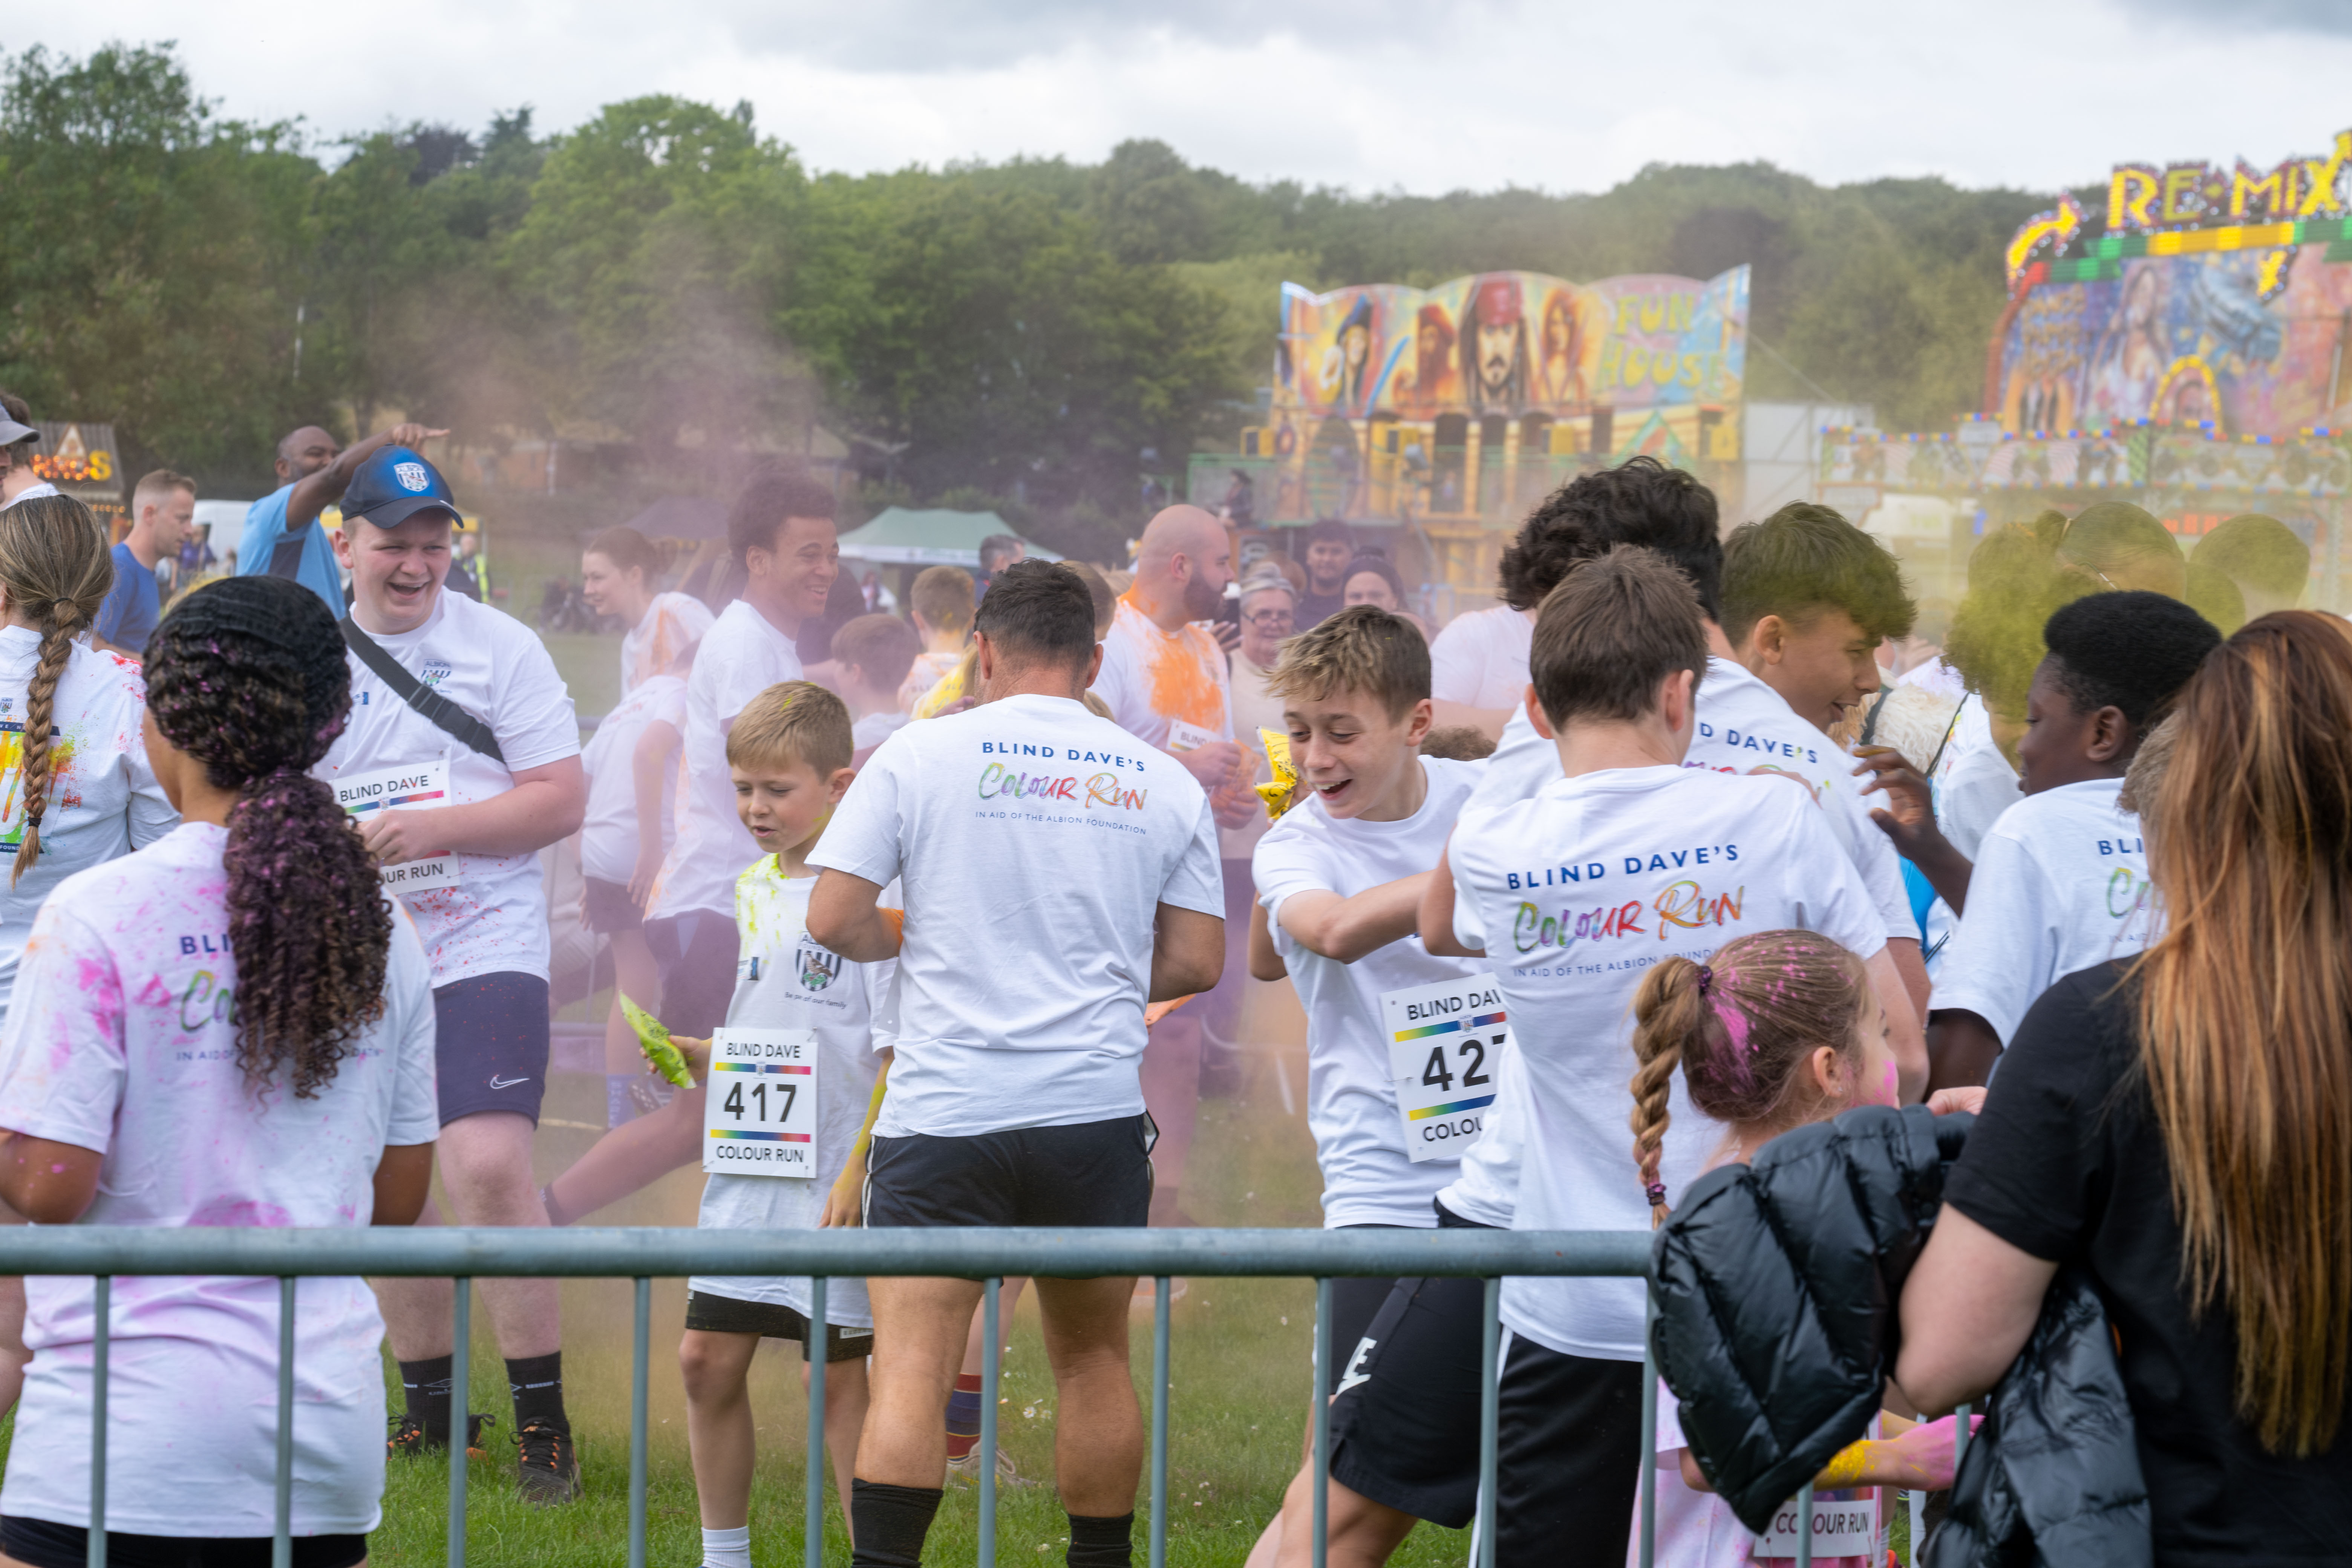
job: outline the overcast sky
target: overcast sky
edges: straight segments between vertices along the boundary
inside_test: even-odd
[[[406,0],[399,5],[289,5],[279,0],[110,0],[103,5],[18,7],[0,48],[37,42],[76,55],[109,40],[178,40],[201,91],[240,118],[300,117],[320,137],[423,119],[478,128],[494,110],[530,103],[543,130],[572,126],[604,103],[656,91],[755,107],[759,128],[794,145],[813,168],[855,171],[1035,153],[1093,161],[1129,136],[1164,139],[1188,159],[1253,177],[1421,193],[1518,184],[1558,192],[1602,190],[1649,163],[1767,160],[1826,181],[1937,173],[1960,183],[2046,188],[2099,179],[2114,162],[2244,158],[2257,164],[2325,149],[2352,112],[2325,84],[2352,77],[2352,0],[1977,0],[1966,6],[1855,0]]]

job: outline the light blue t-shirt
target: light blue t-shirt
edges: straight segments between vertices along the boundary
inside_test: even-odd
[[[287,511],[293,485],[291,481],[250,507],[241,532],[237,563],[239,575],[275,575],[290,577],[319,595],[339,619],[347,610],[341,576],[325,526],[315,520],[296,541],[286,538]],[[280,552],[289,558],[280,563]]]
[[[115,544],[110,552],[115,579],[97,615],[94,625],[97,635],[114,646],[141,655],[160,617],[160,590],[155,572],[142,563],[126,542]]]

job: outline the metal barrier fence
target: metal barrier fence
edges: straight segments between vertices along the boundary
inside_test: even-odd
[[[648,1339],[652,1279],[700,1274],[812,1276],[812,1342],[824,1341],[827,1277],[949,1277],[983,1279],[984,1359],[978,1472],[979,1568],[995,1568],[999,1286],[1005,1276],[1088,1277],[1132,1275],[1155,1279],[1150,1449],[1149,1568],[1167,1568],[1171,1277],[1307,1277],[1318,1281],[1313,1399],[1313,1564],[1325,1568],[1332,1376],[1331,1279],[1340,1277],[1464,1277],[1486,1280],[1477,1568],[1494,1568],[1500,1281],[1505,1276],[1646,1276],[1652,1241],[1647,1233],[1440,1230],[1082,1230],[985,1229],[719,1232],[680,1229],[137,1229],[92,1226],[0,1229],[0,1275],[92,1276],[96,1286],[89,1568],[104,1568],[110,1286],[112,1278],[211,1275],[280,1281],[274,1568],[291,1568],[295,1279],[320,1276],[450,1277],[456,1280],[447,1564],[465,1568],[468,1470],[457,1436],[468,1405],[472,1279],[486,1277],[631,1278],[635,1282],[627,1568],[646,1568]],[[809,1360],[804,1562],[823,1565],[824,1356]],[[1641,1568],[1652,1568],[1656,1519],[1654,1462],[1643,1466],[1638,1518]],[[1656,1376],[1645,1359],[1643,1417],[1646,1453],[1655,1428]],[[1800,1566],[1811,1565],[1811,1487],[1801,1493]]]

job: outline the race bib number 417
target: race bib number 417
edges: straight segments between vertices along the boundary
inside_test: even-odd
[[[814,1144],[818,1073],[816,1037],[808,1029],[728,1028],[714,1031],[707,1089],[703,1169],[706,1173],[805,1178],[815,1176]]]
[[[1496,1097],[1496,1075],[1508,1032],[1498,984],[1491,973],[1387,992],[1380,998],[1389,1038],[1390,1064],[1408,1157],[1414,1163],[1457,1160],[1483,1134],[1486,1118]]]

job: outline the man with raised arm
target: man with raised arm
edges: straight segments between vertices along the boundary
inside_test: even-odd
[[[237,558],[238,575],[266,574],[293,579],[320,595],[336,616],[343,616],[346,603],[337,553],[326,530],[314,525],[326,507],[339,503],[362,462],[386,447],[420,448],[426,439],[446,436],[448,431],[404,422],[340,452],[334,436],[317,426],[299,427],[279,441],[274,466],[280,488],[250,507],[241,532]]]
[[[1171,759],[1091,713],[1081,700],[1101,665],[1088,590],[1075,572],[1033,560],[1001,572],[975,616],[980,706],[899,729],[875,751],[809,860],[821,870],[805,921],[814,940],[856,963],[899,959],[900,1014],[895,1066],[871,1145],[866,1224],[872,1227],[956,1226],[1137,1226],[1149,1214],[1152,1130],[1139,1080],[1146,1003],[1211,988],[1223,967],[1223,899],[1213,821],[1202,786]],[[976,1280],[876,1278],[869,1282],[876,1328],[871,1405],[859,1450],[852,1506],[856,1568],[916,1568],[946,1477],[945,1408],[982,1288]],[[1126,1568],[1142,1454],[1142,1422],[1128,1364],[1130,1278],[1036,1280],[1057,1400],[1056,1467],[1073,1568]],[[903,931],[877,901],[894,879],[903,892]]]

